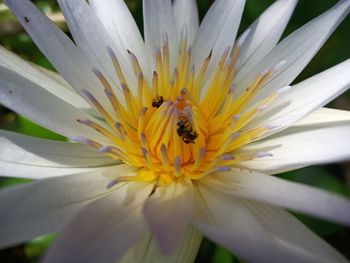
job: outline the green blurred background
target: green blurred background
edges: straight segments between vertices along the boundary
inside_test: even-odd
[[[283,178],[323,188],[350,197],[350,162],[345,162],[324,166],[311,167],[280,175]],[[20,55],[24,58],[42,66],[53,69],[50,64],[35,46],[27,34],[22,29],[0,0],[0,44]],[[350,58],[350,16],[340,26],[295,82],[302,80],[345,60]],[[294,214],[319,235],[350,259],[350,229],[302,215]],[[6,249],[0,251],[0,262],[38,262],[40,257],[50,245],[56,235],[48,235],[18,246]],[[0,128],[15,131],[29,135],[60,140],[66,139],[41,127],[5,108],[0,105]],[[337,2],[337,0],[300,0],[295,12],[286,30],[285,36],[304,24],[311,19],[325,11]],[[227,251],[205,239],[195,262],[221,263],[242,262]],[[247,0],[245,10],[240,28],[240,32],[247,28],[274,0]],[[34,2],[63,28],[67,30],[55,0],[39,0]],[[138,24],[142,29],[142,7],[141,0],[126,0]],[[349,92],[338,98],[329,105],[331,107],[350,110],[350,101]],[[197,0],[201,19],[203,17],[213,1],[209,0]],[[0,188],[26,182],[29,180],[0,178]]]

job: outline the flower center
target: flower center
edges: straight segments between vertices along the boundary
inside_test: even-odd
[[[86,143],[97,148],[111,157],[122,161],[138,169],[133,176],[119,178],[114,182],[127,181],[155,181],[157,185],[166,185],[184,177],[197,180],[209,174],[227,170],[243,161],[268,155],[268,153],[237,154],[237,150],[248,143],[262,136],[268,131],[267,127],[262,126],[247,128],[249,123],[275,99],[281,92],[276,92],[254,104],[250,103],[256,94],[278,69],[279,65],[273,68],[261,72],[245,90],[236,95],[234,81],[237,69],[239,52],[242,41],[238,42],[224,51],[215,68],[212,64],[212,51],[202,63],[201,67],[196,72],[195,65],[191,66],[192,57],[185,36],[181,41],[177,66],[171,71],[168,40],[165,36],[162,50],[158,49],[156,53],[156,68],[151,79],[146,80],[138,60],[134,54],[128,51],[134,72],[138,80],[137,88],[131,87],[135,94],[132,93],[116,56],[110,48],[108,50],[118,77],[121,82],[120,86],[123,96],[123,100],[116,95],[116,91],[100,71],[93,70],[103,87],[114,112],[109,112],[90,92],[83,90],[84,94],[90,103],[101,115],[106,122],[101,124],[88,120],[76,120],[98,131],[111,141],[110,145],[104,145],[99,142],[83,138],[75,140]]]

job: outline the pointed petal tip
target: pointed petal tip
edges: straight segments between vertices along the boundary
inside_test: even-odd
[[[238,40],[237,44],[240,48],[242,46],[249,35],[251,31],[251,28],[248,28],[240,37]]]

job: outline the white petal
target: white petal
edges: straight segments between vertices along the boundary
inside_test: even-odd
[[[236,169],[231,172],[219,174],[215,177],[205,178],[204,183],[209,186],[229,195],[271,204],[273,205],[280,206],[297,211],[305,213],[350,226],[350,200],[335,194],[327,192],[323,190],[277,178],[273,176],[262,174],[255,172],[246,172]]]
[[[240,63],[239,74],[245,75],[247,73],[276,46],[292,14],[298,1],[299,0],[279,0],[269,7],[242,35],[249,33],[241,48],[239,59],[240,59]]]
[[[78,47],[82,50],[85,55],[98,70],[102,71],[109,80],[112,86],[120,84],[114,69],[111,58],[108,52],[108,47],[112,48],[117,57],[131,88],[135,87],[136,79],[133,74],[126,50],[125,50],[121,39],[116,34],[113,39],[112,39],[93,10],[86,1],[76,0],[57,0],[68,24],[71,33]],[[121,88],[116,88],[115,91],[122,97]]]
[[[102,176],[102,169],[100,172],[88,173],[53,178],[36,181],[32,183],[25,184],[0,190],[0,206],[1,210],[0,221],[0,247],[8,246],[28,240],[40,235],[61,230],[62,226],[80,209],[88,203],[99,197],[103,196],[107,192],[106,185],[110,179]],[[118,167],[114,170],[118,173]]]
[[[263,111],[261,115],[255,119],[252,125],[256,126],[262,123],[271,127],[271,133],[274,133],[289,126],[298,121],[316,109],[320,108],[345,91],[350,87],[350,76],[349,72],[350,68],[350,59],[349,59],[319,74],[293,86],[285,93],[280,96],[279,99],[274,101],[267,109]]]
[[[340,253],[335,250],[296,219],[283,209],[281,209],[249,201],[250,202],[244,202],[245,205],[254,216],[265,229],[269,233],[284,247],[291,251],[293,251],[303,257],[305,261],[314,262],[349,262]]]
[[[308,127],[325,126],[329,126],[342,123],[348,123],[350,120],[350,111],[342,110],[327,108],[321,108],[312,112],[308,115],[293,125],[293,127],[302,127],[306,126]]]
[[[31,62],[29,62],[30,65],[34,67],[42,73],[46,75],[60,84],[67,89],[72,91],[75,93],[76,93],[75,91],[65,79],[60,75],[56,72]],[[12,53],[14,55],[18,57],[19,58],[16,54]],[[24,61],[26,60],[21,60]],[[86,103],[85,100],[84,102]]]
[[[39,124],[49,129],[66,136],[83,136],[103,142],[103,141],[108,142],[104,137],[92,129],[78,123],[76,119],[90,119],[99,122],[91,116],[60,99],[54,95],[43,89],[34,83],[7,69],[0,66],[0,103],[9,108],[33,120]]]
[[[69,84],[64,81],[60,76],[50,71],[31,64],[22,59],[18,56],[11,52],[0,46],[0,65],[12,71],[33,82],[39,86],[65,101],[70,104],[78,108],[87,109],[91,107],[79,96],[69,88],[66,88]]]
[[[97,99],[105,105],[108,106],[108,101],[100,84],[96,77],[92,71],[93,66],[91,64],[84,55],[64,33],[50,20],[43,14],[28,0],[21,1],[19,2],[15,0],[6,0],[6,3],[19,20],[22,25],[42,52],[50,61],[56,69],[75,90],[80,94],[81,94],[82,89],[86,89],[96,96]]]
[[[141,66],[147,66],[147,61],[145,61],[145,48],[143,39],[135,21],[128,8],[124,1],[125,0],[90,0],[89,3],[104,26],[110,37],[116,45],[122,44],[119,48],[125,50],[123,51],[130,50],[134,54],[135,54],[140,61]]]
[[[131,248],[127,252],[123,257],[118,263],[161,263],[165,262],[170,263],[193,263],[199,249],[202,239],[202,234],[192,227],[189,227],[186,231],[186,235],[184,239],[180,242],[180,245],[173,253],[165,255],[160,252],[155,238],[150,234],[148,234],[143,237]]]
[[[87,172],[93,170],[97,170],[103,166],[114,165],[118,163],[110,158],[100,153],[91,147],[80,144],[55,141],[31,137],[0,130],[0,160],[1,168],[0,175],[4,176],[30,178],[35,179]]]
[[[304,259],[297,254],[289,251],[280,245],[275,238],[269,234],[259,222],[244,205],[240,200],[230,197],[206,187],[202,185],[198,185],[198,206],[202,207],[201,215],[198,213],[193,223],[201,231],[210,239],[219,244],[227,248],[237,255],[249,262],[288,262],[292,263],[297,262],[308,262],[301,259]],[[205,217],[203,213],[208,214]]]
[[[185,182],[178,182],[164,188],[157,189],[155,193],[146,200],[143,210],[147,221],[154,235],[158,242],[159,247],[162,252],[168,254],[174,251],[178,246],[185,234],[186,229],[193,212],[193,189],[192,184],[189,180]]]
[[[219,59],[226,48],[231,47],[234,43],[245,4],[245,0],[216,0],[207,13],[202,22],[198,31],[197,37],[193,45],[193,60],[196,67],[200,67],[204,60],[212,50],[213,52],[212,61],[211,65],[216,65]]]
[[[173,5],[175,18],[177,27],[177,33],[178,39],[181,39],[182,33],[185,31],[188,38],[189,45],[192,45],[197,33],[199,25],[199,19],[198,15],[197,4],[195,0],[175,0]]]
[[[348,160],[350,159],[350,142],[348,138],[350,133],[350,117],[346,121],[334,122],[331,127],[328,123],[322,122],[316,123],[316,118],[314,123],[299,125],[291,127],[273,136],[249,145],[239,151],[243,153],[252,152],[267,152],[273,156],[258,158],[242,163],[243,167],[254,170],[262,171],[270,174],[283,172],[311,165]]]
[[[171,0],[143,0],[144,33],[145,39],[146,49],[152,68],[154,68],[155,64],[156,52],[158,48],[162,49],[165,37],[167,35],[169,44],[170,54],[170,63],[172,70],[177,62],[178,52],[178,42],[176,28],[176,24],[172,5]]]
[[[141,210],[142,204],[149,194],[150,188],[142,184],[133,183],[119,189],[91,203],[80,211],[68,225],[63,230],[56,241],[47,254],[43,262],[57,263],[66,262],[84,262],[88,263],[103,262],[114,262],[124,254],[142,235],[146,233],[147,229]]]
[[[305,67],[335,29],[348,13],[350,10],[350,2],[346,0],[344,1],[339,1],[339,3],[323,14],[308,23],[287,37],[279,44],[259,63],[247,74],[237,74],[237,85],[240,91],[243,91],[252,80],[261,72],[266,69],[269,69],[276,65],[281,61],[285,61],[285,63],[280,70],[266,86],[262,90],[255,100],[257,100],[282,87],[289,85]]]

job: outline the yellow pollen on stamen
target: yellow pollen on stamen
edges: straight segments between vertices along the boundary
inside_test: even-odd
[[[195,180],[229,170],[233,167],[240,167],[240,163],[255,158],[261,158],[271,156],[268,152],[249,153],[244,155],[236,153],[241,147],[263,136],[269,131],[269,127],[248,125],[282,93],[282,89],[256,102],[254,99],[258,93],[280,68],[283,62],[262,72],[240,93],[236,92],[235,77],[239,61],[239,54],[243,40],[239,40],[231,47],[225,49],[213,70],[212,50],[201,64],[196,66],[192,64],[192,50],[184,33],[181,41],[176,65],[171,67],[168,35],[164,34],[162,47],[156,50],[155,67],[152,77],[146,78],[137,57],[131,51],[127,50],[136,81],[136,87],[130,85],[113,50],[108,47],[108,52],[121,85],[116,87],[110,83],[103,73],[95,69],[93,71],[105,92],[107,105],[96,99],[93,94],[85,90],[83,92],[86,98],[103,119],[99,124],[91,120],[77,120],[78,122],[95,130],[110,141],[112,145],[107,145],[82,137],[71,137],[75,141],[87,144],[115,159],[120,160],[136,168],[136,172],[131,176],[120,177],[112,181],[108,187],[120,182],[144,181],[154,183],[153,193],[158,186],[167,185],[183,178]],[[209,66],[211,77],[207,77]],[[111,113],[106,109],[112,109]]]

